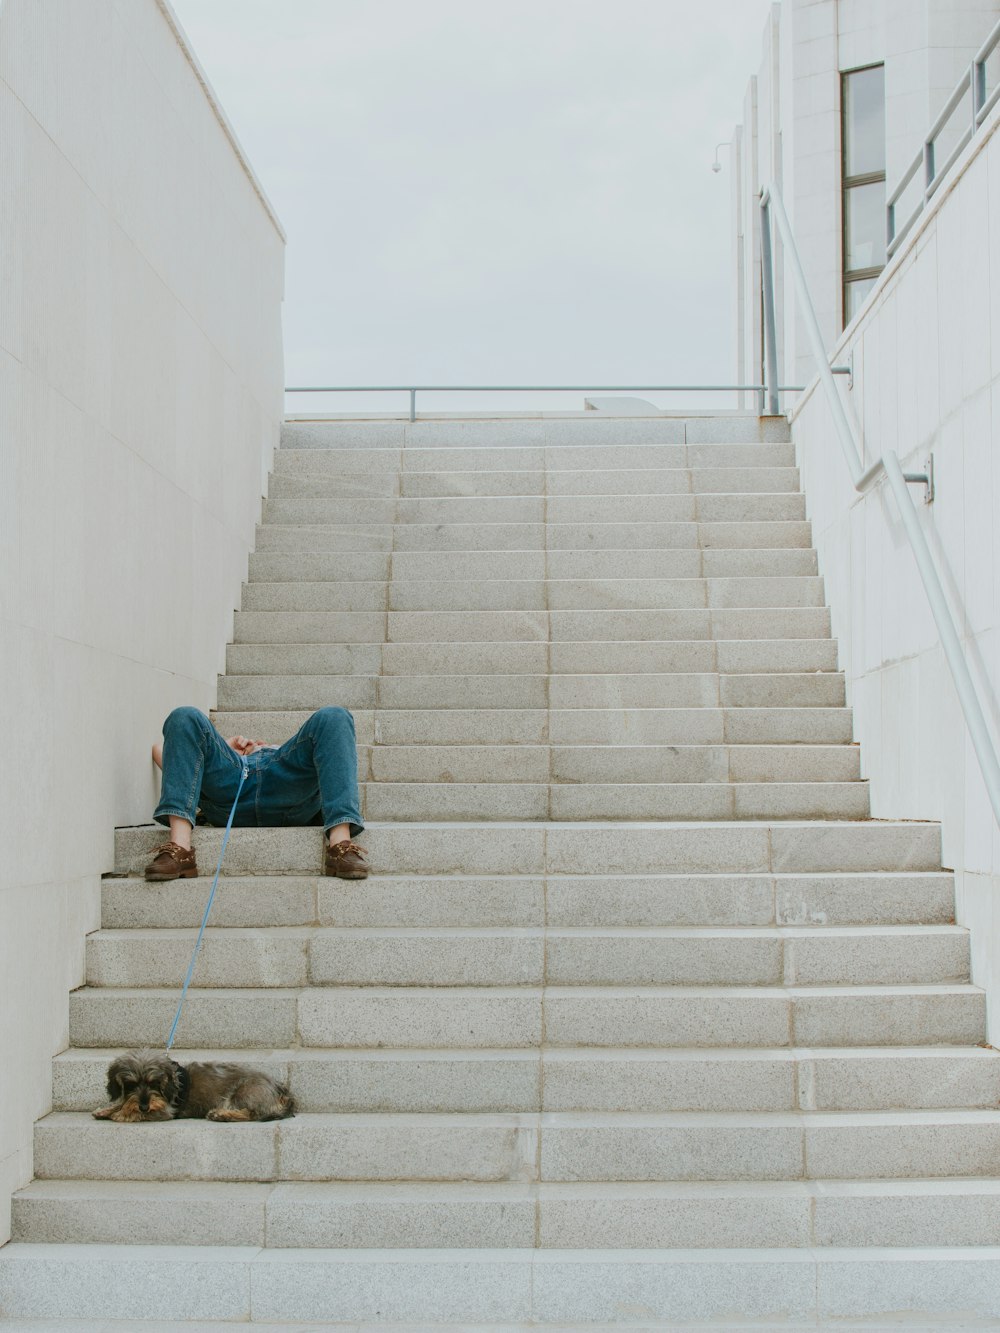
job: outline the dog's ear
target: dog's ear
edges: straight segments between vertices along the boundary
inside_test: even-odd
[[[123,1080],[128,1064],[127,1057],[118,1057],[110,1065],[107,1072],[107,1094],[110,1100],[114,1100],[123,1097]]]

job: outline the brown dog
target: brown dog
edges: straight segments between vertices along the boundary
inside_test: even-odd
[[[295,1111],[294,1101],[287,1088],[262,1071],[231,1063],[193,1063],[185,1067],[172,1060],[168,1054],[146,1050],[127,1052],[112,1062],[107,1072],[107,1092],[111,1102],[92,1112],[95,1118],[127,1123],[170,1120],[177,1118],[204,1118],[215,1121],[268,1121],[292,1116]]]

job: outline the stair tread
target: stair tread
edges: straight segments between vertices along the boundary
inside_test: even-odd
[[[474,1063],[492,1059],[574,1061],[582,1058],[613,1063],[631,1063],[655,1060],[670,1063],[689,1061],[744,1063],[768,1058],[784,1063],[799,1060],[824,1061],[855,1059],[938,1061],[959,1058],[994,1062],[1000,1054],[991,1047],[962,1045],[865,1047],[861,1046],[825,1047],[742,1047],[738,1048],[672,1047],[603,1048],[587,1047],[549,1047],[542,1044],[533,1052],[520,1048],[414,1048],[410,1047],[336,1048],[280,1047],[257,1049],[253,1058],[275,1064],[295,1060],[323,1060],[333,1058],[367,1062],[389,1060],[416,1061],[461,1059]],[[53,1057],[54,1063],[97,1062],[115,1057],[123,1049],[119,1046],[99,1047],[70,1047]],[[210,1061],[246,1063],[247,1051],[239,1048],[185,1048],[185,1062]]]
[[[1000,1107],[992,1108],[895,1109],[887,1111],[824,1111],[802,1110],[760,1111],[635,1111],[397,1112],[299,1112],[287,1119],[240,1126],[239,1134],[304,1133],[315,1127],[337,1130],[390,1123],[398,1127],[457,1128],[462,1126],[511,1127],[540,1121],[541,1127],[652,1128],[800,1127],[808,1125],[825,1128],[943,1125],[1000,1125]],[[221,1133],[216,1125],[204,1119],[180,1119],[139,1128],[135,1125],[118,1126],[108,1122],[96,1122],[89,1112],[51,1111],[36,1122],[36,1130],[94,1126],[101,1133],[124,1135],[140,1133],[165,1135],[190,1130],[210,1136]]]
[[[967,938],[968,928],[959,925],[943,923],[922,925],[903,924],[820,927],[773,925],[751,926],[666,926],[626,927],[600,926],[577,927],[540,925],[480,927],[444,926],[364,927],[329,925],[238,927],[207,926],[206,936],[245,938],[252,935],[293,939],[307,939],[318,934],[358,939],[462,939],[548,938],[585,939],[816,939],[943,937]],[[102,927],[89,935],[88,939],[165,941],[179,938],[188,939],[198,934],[197,927],[150,927],[116,928]]]
[[[235,1199],[292,1192],[307,1206],[311,1196],[378,1201],[382,1199],[414,1200],[502,1200],[533,1197],[559,1199],[589,1198],[614,1200],[759,1198],[810,1197],[855,1197],[1000,1195],[1000,1180],[989,1177],[929,1177],[925,1179],[809,1179],[798,1181],[747,1181],[735,1180],[570,1182],[556,1181],[264,1181],[168,1181],[92,1180],[48,1178],[31,1182],[14,1192],[14,1200],[65,1198],[193,1198],[215,1197]]]

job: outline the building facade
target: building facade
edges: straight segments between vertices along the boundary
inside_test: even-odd
[[[760,63],[746,90],[743,119],[731,142],[736,298],[737,383],[759,383],[762,371],[759,192],[768,183],[779,187],[793,227],[824,339],[830,347],[858,312],[885,262],[885,195],[902,176],[925,135],[1000,15],[1000,0],[784,0],[773,5],[763,33]],[[800,318],[785,287],[780,252],[776,255],[778,290],[786,318],[779,320],[779,362],[783,385],[804,385],[813,375]],[[968,119],[963,101],[938,140],[938,159],[943,162]],[[901,214],[911,201],[911,191],[901,202]]]

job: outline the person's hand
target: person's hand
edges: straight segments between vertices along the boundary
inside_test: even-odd
[[[247,756],[253,753],[264,745],[263,741],[249,739],[240,735],[229,738],[226,738],[228,744],[234,751],[243,756]]]

